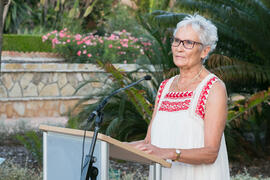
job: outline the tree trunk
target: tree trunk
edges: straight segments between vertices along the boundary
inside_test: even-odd
[[[2,73],[1,68],[2,59],[1,61],[2,49],[3,33],[3,23],[4,25],[3,20],[3,16],[5,5],[6,5],[8,4],[10,0],[0,0],[0,78]]]
[[[3,0],[5,1],[4,4],[6,1],[6,5],[4,6],[3,17],[3,24],[4,24],[6,17],[9,7],[9,6],[11,2],[11,0]]]
[[[1,76],[1,65],[2,61],[1,60],[2,50],[2,46],[3,32],[3,17],[4,5],[4,1],[2,0],[0,0],[0,78]]]

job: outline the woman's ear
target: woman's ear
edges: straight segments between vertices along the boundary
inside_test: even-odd
[[[208,53],[210,52],[211,48],[210,46],[205,46],[207,47],[203,47],[203,49],[201,53],[201,59],[205,59],[203,58],[207,57]]]

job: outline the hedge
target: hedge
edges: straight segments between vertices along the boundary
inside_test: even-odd
[[[25,35],[7,34],[3,34],[3,43],[2,50],[5,51],[10,51],[29,52],[53,52],[53,50],[50,42],[42,42],[42,36],[40,35]]]

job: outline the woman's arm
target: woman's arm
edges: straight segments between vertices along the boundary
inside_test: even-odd
[[[179,161],[182,162],[192,164],[207,164],[214,163],[217,157],[219,151],[220,143],[223,132],[225,126],[227,115],[227,95],[225,85],[221,82],[216,82],[211,89],[207,101],[206,108],[206,112],[204,122],[204,147],[200,148],[186,149],[180,149],[181,153]],[[175,149],[171,149],[159,148],[150,144],[139,146],[139,149],[144,151],[150,154],[154,154],[161,157],[165,159],[170,159],[175,160],[177,156],[175,152]]]

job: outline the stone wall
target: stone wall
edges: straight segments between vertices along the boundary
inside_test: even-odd
[[[107,86],[103,84],[104,80],[108,78],[108,74],[104,73],[104,71],[93,64],[69,64],[63,63],[63,60],[59,58],[55,58],[25,57],[15,57],[4,56],[1,70],[0,85],[0,118],[4,119],[7,118],[42,117],[61,117],[81,99],[86,95],[90,94],[94,95],[103,88]],[[116,67],[120,68],[124,71],[132,71],[138,67],[135,65],[118,64]],[[90,82],[77,91],[76,90],[80,86],[87,81]],[[94,100],[88,102],[92,103]]]

